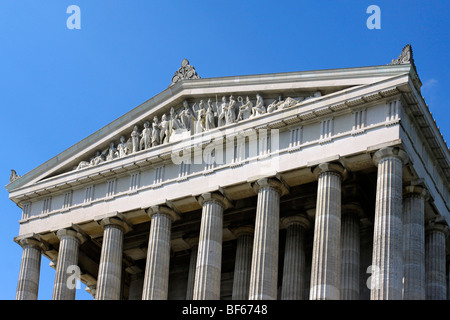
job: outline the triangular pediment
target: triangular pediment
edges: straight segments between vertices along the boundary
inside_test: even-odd
[[[234,100],[235,112],[235,123],[248,120],[295,107],[300,111],[312,111],[316,102],[319,109],[325,106],[336,105],[353,95],[358,96],[358,92],[367,93],[377,84],[393,81],[400,77],[407,78],[411,70],[410,64],[396,65],[298,72],[215,78],[189,79],[178,81],[165,90],[84,139],[6,186],[9,192],[20,189],[59,175],[75,173],[82,176],[83,171],[96,166],[101,166],[113,161],[142,154],[156,147],[147,145],[143,133],[144,126],[148,126],[151,132],[155,116],[159,124],[160,144],[170,143],[171,137],[160,133],[162,128],[171,127],[171,133],[175,131],[173,126],[177,125],[178,140],[183,135],[191,135],[196,133],[195,120],[190,121],[190,128],[186,128],[185,116],[190,113],[195,117],[201,107],[205,116],[209,108],[213,114],[214,127],[224,127],[230,124],[221,115],[223,111],[222,104],[229,105],[231,100]],[[239,108],[248,101],[255,109],[262,99],[264,111],[250,110],[250,116],[246,115],[237,120]],[[215,128],[204,128],[209,125],[203,122],[203,130],[211,130]],[[166,123],[160,124],[164,114]],[[174,125],[174,119],[179,123]]]

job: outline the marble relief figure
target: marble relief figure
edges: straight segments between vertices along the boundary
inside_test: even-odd
[[[230,124],[235,122],[236,116],[235,108],[236,104],[236,101],[235,101],[233,96],[231,95],[229,99],[229,102],[227,108],[226,114],[225,116],[226,124]]]
[[[208,105],[207,109],[205,113],[205,130],[207,131],[212,129],[215,128],[215,120],[213,108],[211,104],[211,99],[208,100]]]
[[[255,105],[252,109],[252,113],[251,118],[256,117],[265,113],[266,113],[266,108],[265,110],[264,102],[262,98],[258,93],[257,96],[257,100]]]
[[[118,152],[114,145],[114,142],[111,142],[110,145],[109,149],[107,151],[106,160],[109,161],[115,159],[117,156],[118,158]]]
[[[152,147],[156,146],[160,144],[160,126],[159,121],[157,116],[154,116],[152,126],[152,130],[151,145]]]
[[[163,114],[161,119],[160,128],[160,135],[159,140],[161,144],[164,144],[169,142],[170,132],[169,134],[170,123],[168,119],[167,121],[167,117],[166,114]]]
[[[125,143],[126,138],[123,136],[120,137],[120,142],[117,147],[118,155],[119,158],[121,158],[129,154],[130,150],[131,143],[130,139],[126,142]]]
[[[238,97],[238,101],[241,102],[241,106],[239,106],[239,112],[237,117],[237,121],[249,119],[252,112],[253,104],[248,96],[246,97],[246,101],[247,102],[243,103],[243,99],[242,97]]]
[[[183,101],[183,109],[180,113],[180,118],[183,128],[188,130],[189,132],[191,129],[191,121],[193,118],[188,102],[186,101],[187,100]]]
[[[220,109],[218,117],[218,127],[220,127],[226,124],[226,122],[225,117],[228,110],[228,103],[226,102],[226,98],[224,95],[222,98],[222,102],[220,106]]]
[[[150,127],[150,125],[148,121],[147,120],[144,124],[144,128],[141,134],[140,133],[141,140],[140,138],[139,150],[143,150],[151,147],[151,137],[152,133]]]
[[[133,130],[131,134],[132,149],[132,153],[134,153],[139,151],[139,139],[140,135],[138,131],[138,127],[139,126],[135,125]]]
[[[228,101],[226,96],[222,97],[221,104],[217,100],[217,94],[216,97],[215,108],[210,97],[206,102],[202,99],[190,106],[187,100],[184,100],[181,107],[177,112],[174,107],[171,107],[169,115],[165,114],[161,114],[161,121],[158,120],[158,116],[153,116],[153,122],[145,121],[141,132],[139,132],[139,126],[135,124],[128,140],[123,136],[120,137],[120,141],[115,148],[114,142],[110,143],[109,147],[102,152],[98,152],[95,156],[88,161],[81,161],[75,169],[76,170],[96,165],[104,161],[109,161],[122,157],[163,144],[189,138],[190,135],[211,130],[215,128],[260,116],[267,113],[270,113],[292,107],[302,102],[321,96],[321,92],[318,91],[307,97],[302,97],[294,98],[288,97],[283,100],[281,96],[277,99],[273,100],[266,108],[264,104],[264,100],[260,94],[256,94],[256,102],[254,103],[249,96],[243,97],[239,96],[236,100],[240,103],[240,107],[236,105],[236,101],[231,94]]]

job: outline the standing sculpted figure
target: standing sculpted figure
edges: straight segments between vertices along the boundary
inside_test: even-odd
[[[164,115],[163,113],[160,125],[160,136],[159,140],[161,144],[170,142],[169,141],[169,124],[170,124],[165,113]]]
[[[152,133],[150,127],[150,125],[148,121],[147,120],[144,124],[144,128],[140,136],[141,136],[140,145],[140,150],[143,150],[151,147],[151,139]]]
[[[196,118],[194,130],[194,134],[197,133],[203,132],[205,128],[204,121],[205,123],[205,118],[204,120],[206,110],[205,109],[204,102],[202,99],[199,104],[199,108],[196,111]],[[194,111],[195,109],[195,103],[194,105]]]
[[[138,127],[139,126],[135,125],[133,130],[131,134],[132,148],[132,152],[134,153],[139,151],[139,137],[140,135],[138,131]]]
[[[211,99],[208,100],[208,106],[205,115],[205,130],[209,130],[215,128],[214,112],[212,108],[211,101]]]
[[[218,118],[218,127],[225,125],[226,123],[225,117],[228,110],[228,103],[226,102],[226,98],[224,95],[222,98],[222,103],[220,107],[220,110]]]
[[[191,129],[191,121],[192,117],[193,117],[188,103],[187,100],[185,100],[183,101],[183,105],[184,109],[180,112],[180,117],[183,128],[188,130],[189,132]]]
[[[182,124],[180,121],[180,120],[173,107],[172,107],[170,111],[170,128],[169,130],[170,134],[171,134],[173,130],[181,129],[183,125]]]
[[[160,126],[157,115],[153,119],[152,128],[152,132],[151,147],[156,146],[160,144],[160,139],[159,141],[160,136],[159,131],[160,131],[159,126]]]
[[[226,115],[226,124],[234,123],[234,122],[236,118],[235,109],[236,101],[235,101],[233,96],[231,94],[230,99],[230,101],[228,105],[228,109]]]

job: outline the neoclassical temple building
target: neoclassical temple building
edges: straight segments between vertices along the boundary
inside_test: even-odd
[[[53,299],[75,299],[73,280],[78,276],[96,300],[142,299],[209,300],[213,299],[288,300],[354,299],[358,300],[447,299],[448,283],[448,225],[450,221],[450,152],[421,94],[421,83],[415,67],[411,46],[407,44],[398,58],[387,65],[312,71],[211,78],[201,78],[186,59],[165,90],[21,177],[13,171],[7,188],[10,198],[21,209],[20,230],[15,240],[23,249],[16,299],[37,299],[41,256],[49,257],[55,270]]]

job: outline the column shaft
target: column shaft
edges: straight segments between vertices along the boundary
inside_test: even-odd
[[[425,249],[426,255],[425,261],[426,279],[426,300],[446,300],[447,291],[446,284],[446,263],[445,240],[445,233],[446,227],[438,223],[427,228],[426,233]]]
[[[318,166],[315,171],[318,176],[318,185],[314,235],[310,292],[310,300],[336,300],[340,299],[340,266],[341,208],[341,187],[343,168],[337,165],[325,163]]]
[[[236,254],[235,263],[233,283],[232,296],[232,300],[248,300],[249,294],[250,279],[251,265],[253,242],[253,230],[247,232],[239,231],[237,242]]]
[[[195,280],[196,267],[198,251],[198,244],[195,244],[195,245],[191,247],[190,258],[189,267],[188,280],[187,285],[186,300],[193,300],[193,296]]]
[[[280,199],[281,193],[281,182],[267,179],[262,179],[257,182],[258,195],[257,198],[257,207],[254,238],[249,295],[249,300],[277,300],[277,295],[278,260],[279,240]]]
[[[403,203],[403,273],[404,277],[403,286],[403,300],[425,300],[425,240],[424,217],[424,199],[421,193],[422,189],[413,191],[419,187],[408,187],[404,196]]]
[[[103,222],[104,226],[104,230],[102,247],[100,261],[95,300],[120,300],[121,296],[121,281],[122,271],[123,241],[124,231],[123,222],[117,219],[105,219]]]
[[[202,211],[201,226],[199,238],[195,280],[193,296],[193,300],[220,300],[221,265],[222,259],[222,245],[223,219],[224,203],[217,198],[220,197],[212,193],[202,194]]]
[[[76,268],[78,268],[78,259],[80,240],[77,236],[77,232],[70,230],[63,229],[56,232],[60,240],[59,249],[56,267],[54,286],[52,300],[75,300],[76,286],[76,276],[72,281],[68,281],[70,276],[77,272]]]
[[[142,300],[166,300],[168,296],[169,267],[170,261],[170,245],[172,218],[171,215],[174,215],[173,211],[168,208],[159,207],[155,207],[151,216],[151,223],[148,248],[143,293]]]
[[[284,258],[283,272],[282,281],[281,300],[304,300],[305,280],[305,239],[307,228],[309,227],[309,223],[305,218],[298,216],[292,216],[282,220],[282,222],[286,227],[286,240]]]
[[[403,230],[402,217],[402,170],[403,164],[406,159],[406,154],[402,151],[395,148],[380,149],[375,155],[374,160],[378,165],[377,176],[377,183],[375,213],[373,247],[371,284],[371,300],[402,300],[403,255],[402,234]]]
[[[347,208],[343,208],[341,224],[342,229],[341,248],[341,281],[340,300],[359,300],[360,261],[360,237],[359,218],[358,213]]]
[[[40,273],[41,255],[42,250],[38,241],[33,239],[26,239],[18,241],[23,249],[21,264],[16,294],[16,300],[37,300],[38,296],[39,278]]]

